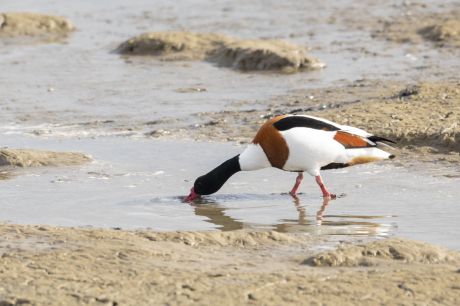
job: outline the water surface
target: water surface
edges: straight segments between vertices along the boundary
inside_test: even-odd
[[[313,178],[306,175],[297,200],[287,194],[295,180],[295,174],[274,169],[236,173],[217,194],[204,197],[191,205],[182,202],[182,198],[187,194],[195,178],[227,159],[239,153],[244,147],[225,143],[206,143],[183,141],[155,141],[114,137],[91,139],[43,139],[36,137],[3,136],[3,144],[12,147],[46,148],[59,151],[71,150],[89,153],[96,161],[83,167],[32,169],[20,170],[15,177],[1,182],[1,220],[18,223],[72,226],[119,227],[126,229],[149,228],[160,231],[179,230],[233,230],[237,229],[274,230],[282,232],[303,232],[312,234],[341,235],[348,237],[382,237],[396,235],[422,240],[460,249],[460,245],[456,236],[459,229],[458,222],[460,209],[458,179],[435,177],[423,172],[412,172],[388,162],[358,166],[340,170],[324,171],[323,177],[330,190],[341,195],[338,199],[324,202]]]

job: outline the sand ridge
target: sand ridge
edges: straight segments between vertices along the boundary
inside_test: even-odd
[[[414,241],[408,242],[407,240],[399,238],[393,238],[386,240],[381,240],[366,244],[361,244],[349,246],[343,246],[333,251],[320,253],[305,260],[304,263],[313,266],[343,266],[347,267],[383,265],[390,261],[394,261],[404,263],[422,263],[426,264],[441,263],[455,263],[460,259],[458,252],[454,252],[438,247],[424,243]]]
[[[263,70],[289,72],[295,72],[303,70],[323,68],[325,64],[307,54],[306,48],[298,46],[279,40],[249,40],[239,39],[215,33],[171,32],[149,32],[129,39],[118,46],[116,52],[125,55],[148,55],[157,57],[162,60],[206,60],[215,63],[219,66],[228,67],[245,71]]]
[[[418,44],[424,41],[433,43],[434,47],[445,48],[449,48],[454,49],[460,47],[460,10],[456,9],[439,13],[428,13],[420,12],[414,13],[408,16],[400,17],[394,17],[388,20],[381,20],[381,28],[373,31],[372,36],[379,38],[384,38],[390,41],[401,43],[413,43]]]
[[[21,42],[34,41],[47,42],[58,41],[66,37],[70,33],[75,30],[75,28],[70,21],[63,17],[36,13],[22,12],[0,12],[0,42],[4,39],[13,39],[11,38],[21,39]]]
[[[92,159],[85,154],[72,152],[58,152],[29,149],[0,149],[0,167],[10,166],[17,167],[22,167],[61,166],[71,166],[80,165],[88,162]]]

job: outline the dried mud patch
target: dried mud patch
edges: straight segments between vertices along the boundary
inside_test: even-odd
[[[67,152],[60,152],[44,151],[29,149],[0,149],[0,167],[8,166],[19,167],[30,167],[53,166],[71,166],[80,165],[89,162],[91,159],[87,156],[81,153]]]
[[[307,49],[279,40],[245,40],[228,37],[220,34],[212,33],[168,32],[153,32],[143,34],[132,38],[121,44],[115,51],[121,54],[126,55],[148,55],[157,57],[161,60],[206,60],[215,63],[220,66],[246,71],[268,71],[294,72],[309,69],[315,69],[324,67],[323,63],[307,54]]]
[[[0,41],[15,42],[36,42],[40,41],[45,42],[49,42],[58,41],[67,37],[67,35],[75,29],[70,21],[62,17],[42,14],[21,12],[9,13],[0,13]]]
[[[274,244],[286,244],[299,243],[301,240],[293,236],[272,231],[266,232],[251,232],[240,230],[224,232],[194,232],[154,233],[141,232],[139,235],[146,238],[151,241],[167,241],[178,242],[186,245],[195,246],[238,246],[242,247],[249,246],[267,245]]]
[[[10,224],[0,224],[0,252],[2,259],[0,265],[3,303],[15,305],[23,301],[32,304],[92,305],[97,304],[126,305],[171,304],[212,304],[229,305],[238,304],[291,305],[323,303],[347,305],[437,303],[454,305],[459,303],[458,286],[460,276],[457,272],[459,261],[428,264],[423,261],[409,261],[403,265],[394,260],[387,260],[388,264],[379,266],[350,268],[338,267],[319,268],[300,264],[303,259],[314,254],[311,250],[319,241],[308,236],[284,234],[274,237],[271,233],[257,234],[239,231],[234,236],[215,232],[160,233],[148,231],[135,231],[65,228],[46,226],[26,226]],[[408,244],[428,251],[433,247],[404,240]],[[372,244],[361,246],[367,250],[387,250]],[[236,241],[240,239],[257,241],[255,245],[246,245]]]
[[[333,251],[320,253],[305,260],[304,264],[315,266],[347,266],[345,267],[382,265],[389,263],[387,261],[395,261],[405,263],[421,263],[428,264],[452,262],[458,262],[460,258],[458,253],[452,252],[445,249],[424,243],[398,238],[392,238],[361,245],[354,245],[341,247]]]

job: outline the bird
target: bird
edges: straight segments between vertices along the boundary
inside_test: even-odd
[[[392,140],[374,135],[360,128],[339,124],[322,118],[306,115],[290,114],[276,116],[266,121],[259,129],[251,143],[239,154],[227,160],[206,174],[197,178],[188,196],[183,199],[187,202],[192,202],[202,195],[209,195],[218,191],[233,174],[242,171],[252,171],[270,167],[297,173],[295,183],[290,192],[291,196],[295,197],[306,172],[315,178],[324,198],[336,198],[335,194],[331,194],[325,185],[320,173],[321,170],[336,169],[381,160],[392,159],[396,156],[376,147],[378,143],[396,143]]]

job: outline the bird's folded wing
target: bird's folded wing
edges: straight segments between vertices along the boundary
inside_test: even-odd
[[[335,140],[343,145],[346,149],[353,148],[358,148],[375,147],[376,145],[375,143],[366,138],[343,131],[337,131],[334,137],[334,141]]]

